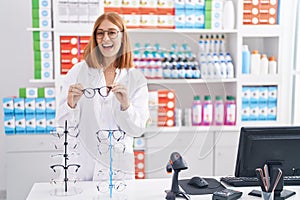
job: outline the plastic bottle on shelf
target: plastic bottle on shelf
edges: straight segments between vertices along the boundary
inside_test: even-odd
[[[216,96],[216,99],[215,99],[213,111],[214,115],[213,120],[215,125],[223,125],[224,123],[224,104],[223,100],[221,96]]]
[[[226,79],[227,77],[227,66],[224,60],[220,61],[220,74],[222,79]]]
[[[201,78],[203,79],[207,79],[207,69],[208,71],[207,67],[207,63],[204,61],[200,63],[200,68]]]
[[[268,73],[271,74],[277,74],[277,63],[275,59],[276,58],[272,56],[270,57],[269,58],[268,69]]]
[[[250,52],[248,48],[248,45],[243,45],[242,48],[242,73],[245,74],[250,74]]]
[[[250,68],[251,74],[256,75],[258,75],[260,72],[260,53],[259,55],[258,50],[253,50],[250,57]]]
[[[235,125],[236,123],[236,105],[235,98],[232,96],[228,96],[226,97],[225,108],[225,112],[224,125]]]
[[[235,14],[233,2],[231,0],[227,0],[224,2],[223,11],[223,15],[222,19],[223,29],[234,29],[235,21]]]
[[[191,113],[192,117],[191,116],[192,120],[192,126],[200,126],[202,122],[202,107],[200,99],[200,97],[201,96],[198,95],[194,96],[194,99],[192,105],[192,109]]]
[[[214,61],[213,69],[213,73],[212,78],[215,79],[220,79],[221,77],[221,68],[219,62],[220,61]]]
[[[210,125],[212,124],[213,114],[213,107],[211,99],[211,96],[210,95],[206,95],[204,98],[204,101],[202,105],[202,125]]]
[[[225,77],[230,78],[234,78],[234,67],[232,62],[230,60],[228,63],[227,61],[226,68],[226,74],[227,76]]]
[[[260,67],[260,74],[268,74],[268,62],[269,62],[266,54],[262,54],[261,56]]]

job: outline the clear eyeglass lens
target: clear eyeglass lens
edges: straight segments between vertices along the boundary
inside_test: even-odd
[[[115,183],[114,186],[115,190],[119,191],[119,192],[123,191],[126,187],[126,184],[124,182],[120,181],[119,181]]]
[[[102,143],[98,145],[98,150],[100,154],[101,155],[107,153],[109,149],[109,144]]]
[[[116,30],[108,30],[110,31],[99,31],[96,33],[97,37],[97,38],[102,39],[104,37],[105,33],[106,32],[107,32],[109,38],[111,39],[115,39],[117,37],[118,33],[118,31]]]
[[[114,139],[116,139],[118,141],[124,138],[124,132],[119,130],[118,131],[114,131],[113,134]]]
[[[95,94],[95,90],[92,88],[87,88],[83,90],[83,94],[84,94],[86,98],[93,98]]]
[[[109,87],[104,86],[104,87],[99,88],[99,92],[101,96],[106,97],[108,96],[110,91]]]
[[[100,192],[105,193],[103,192],[108,192],[109,190],[109,186],[108,182],[101,182],[97,185],[97,188]]]
[[[107,140],[109,136],[109,132],[107,131],[103,131],[101,130],[97,132],[98,140],[99,138],[100,142],[104,140]]]
[[[117,143],[113,145],[114,149],[116,153],[124,153],[125,151],[125,145],[121,143]]]

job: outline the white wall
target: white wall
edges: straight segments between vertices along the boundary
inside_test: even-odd
[[[6,189],[6,175],[5,171],[6,167],[5,152],[5,137],[3,125],[3,113],[2,98],[9,96],[18,96],[18,88],[23,87],[29,87],[29,80],[33,78],[33,62],[32,39],[32,33],[25,30],[31,26],[31,0],[26,0],[24,1],[0,1],[0,25],[1,29],[0,34],[0,76],[0,96],[1,100],[0,109],[0,190]]]

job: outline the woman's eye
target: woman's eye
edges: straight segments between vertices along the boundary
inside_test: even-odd
[[[110,31],[109,34],[111,36],[115,36],[117,34],[116,31]]]

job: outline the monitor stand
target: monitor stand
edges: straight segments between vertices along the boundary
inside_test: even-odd
[[[288,190],[283,189],[280,193],[280,197],[279,195],[274,195],[274,200],[282,200],[287,199],[292,196],[296,194],[296,192]]]

